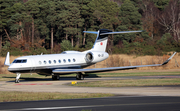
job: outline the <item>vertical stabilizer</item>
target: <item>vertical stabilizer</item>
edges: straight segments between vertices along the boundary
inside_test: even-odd
[[[9,52],[7,52],[7,55],[5,60],[4,65],[9,66],[10,64]]]
[[[108,39],[108,35],[111,34],[119,34],[128,33],[132,33],[143,32],[143,30],[133,31],[123,31],[113,32],[110,30],[104,29],[100,29],[98,32],[94,31],[82,31],[86,33],[97,34],[97,37],[92,49],[90,50],[95,51],[104,51],[105,52],[107,44]]]
[[[110,30],[104,29],[100,29],[98,32],[97,37],[92,49],[90,50],[97,51],[104,51],[105,53],[107,44],[108,38],[108,34],[102,35],[100,34],[104,33],[113,32]]]

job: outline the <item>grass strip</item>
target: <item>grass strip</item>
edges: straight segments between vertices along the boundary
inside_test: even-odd
[[[48,100],[65,99],[72,99],[89,98],[94,98],[107,97],[114,96],[113,94],[109,94],[97,93],[58,93],[42,92],[14,92],[4,91],[0,91],[0,102],[6,102],[23,101],[29,101],[44,100]]]
[[[141,86],[157,86],[172,85],[180,85],[180,78],[174,78],[172,79],[136,79],[120,80],[109,80],[103,81],[87,82],[78,82],[77,84],[71,85],[74,86],[89,87],[126,87]]]
[[[127,73],[98,73],[90,74],[89,73],[90,77],[96,76],[101,77],[112,77],[127,76],[156,76],[171,75],[180,75],[180,72],[129,72]]]

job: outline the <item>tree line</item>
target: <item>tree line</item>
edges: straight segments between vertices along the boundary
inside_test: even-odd
[[[0,12],[1,13],[0,26],[0,46],[1,56],[4,56],[7,51],[11,51],[13,55],[25,54],[50,53],[58,53],[65,50],[73,50],[71,49],[82,51],[92,47],[96,37],[95,35],[82,33],[84,31],[96,31],[100,29],[109,29],[113,31],[143,30],[146,30],[141,33],[136,33],[115,35],[109,36],[107,51],[110,53],[116,53],[137,54],[141,55],[144,54],[155,55],[170,51],[179,51],[180,43],[179,44],[180,34],[180,0],[0,0],[1,7]]]

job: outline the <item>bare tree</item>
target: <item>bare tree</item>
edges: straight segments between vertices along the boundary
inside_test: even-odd
[[[165,31],[171,33],[173,35],[174,39],[174,40],[178,42],[179,39],[180,41],[180,7],[179,0],[171,0],[169,3],[169,4],[165,9],[158,17],[158,23],[164,27],[165,27]]]
[[[149,36],[153,38],[154,37],[154,33],[157,33],[157,30],[155,30],[155,25],[154,25],[157,18],[157,13],[159,13],[159,11],[157,7],[156,8],[153,2],[150,2],[150,0],[146,0],[142,2],[144,3],[143,7],[143,9],[142,7],[144,13],[143,14],[143,19],[142,17],[143,22],[143,26],[145,30],[149,33]]]

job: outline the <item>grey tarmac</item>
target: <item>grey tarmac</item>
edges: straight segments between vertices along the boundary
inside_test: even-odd
[[[69,78],[61,78],[61,80],[57,81],[53,81],[47,80],[49,81],[37,81],[39,80],[33,81],[21,81],[20,83],[16,84],[15,85],[14,81],[1,81],[0,84],[0,91],[14,91],[33,92],[53,92],[72,93],[110,93],[118,95],[137,96],[180,96],[180,86],[176,86],[156,87],[120,87],[116,88],[104,87],[79,87],[69,86],[66,84],[71,84],[72,81],[76,81],[75,79]],[[85,78],[85,80],[77,81],[78,82],[98,81],[101,80],[112,80],[123,79],[127,79],[131,78],[131,79],[150,78],[174,78],[179,78],[180,76],[144,76],[140,77],[134,76],[130,76],[132,77],[112,77],[94,78]]]
[[[0,110],[3,111],[37,111],[41,110],[45,111],[57,111],[61,110],[66,111],[112,111],[160,111],[179,111],[180,109],[180,97],[175,97],[155,96],[114,96],[116,97],[96,98],[79,99],[59,100],[37,101],[16,102],[10,102],[0,103]]]

